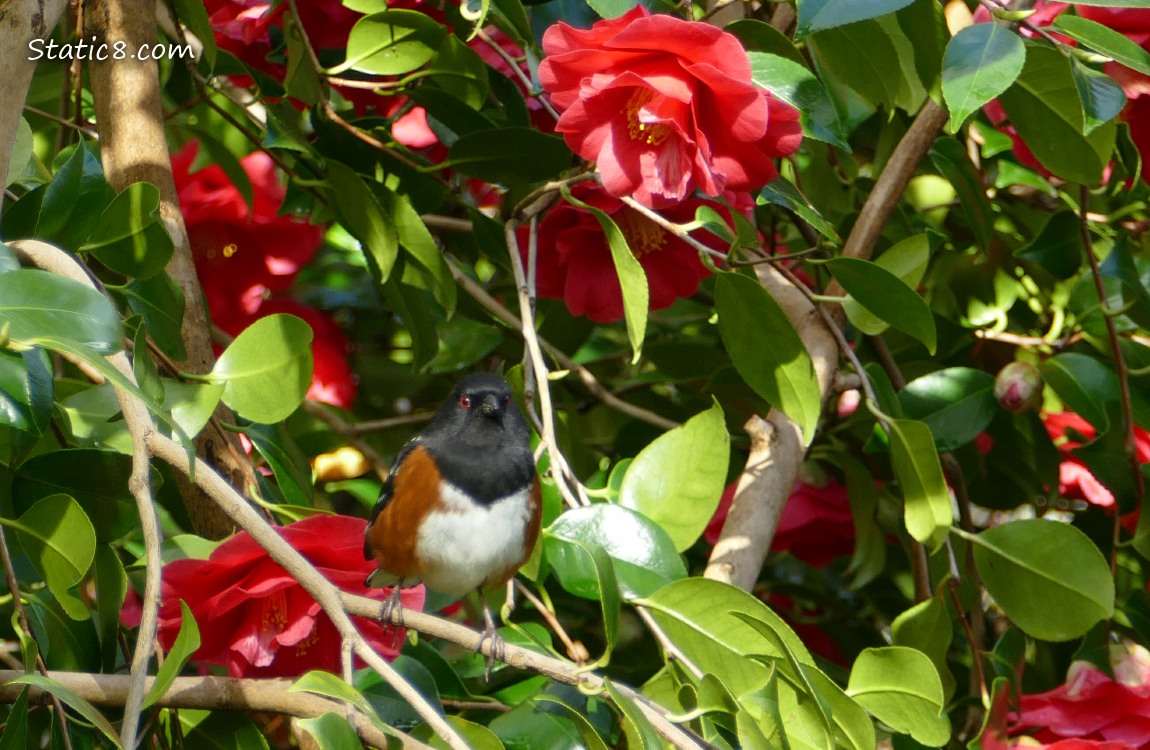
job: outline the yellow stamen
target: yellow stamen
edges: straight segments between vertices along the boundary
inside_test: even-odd
[[[625,237],[632,252],[637,258],[662,249],[667,239],[667,232],[661,227],[642,214],[624,205],[613,217],[618,227]]]
[[[633,140],[640,141],[652,146],[659,146],[671,133],[671,127],[662,123],[649,124],[640,121],[641,109],[655,97],[655,92],[649,89],[641,88],[636,90],[628,102],[625,110],[627,115],[629,136]]]

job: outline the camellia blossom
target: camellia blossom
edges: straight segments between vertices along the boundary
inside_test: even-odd
[[[544,59],[539,68],[539,80],[562,115],[556,127],[573,151],[598,165],[605,189],[614,196],[631,196],[648,207],[665,206],[685,199],[696,187],[709,196],[759,189],[779,174],[772,160],[796,152],[802,137],[798,111],[753,84],[748,58],[737,38],[706,23],[685,21],[668,15],[652,15],[641,4],[619,18],[598,21],[588,30],[578,30],[560,21],[543,34]]]
[[[207,560],[189,559],[177,560],[164,565],[159,640],[165,649],[172,648],[182,621],[181,599],[187,603],[199,627],[202,644],[193,658],[202,662],[225,666],[232,677],[293,677],[315,669],[338,673],[341,668],[341,638],[334,625],[309,593],[243,531],[219,545]],[[277,529],[283,539],[312,563],[332,583],[346,591],[381,600],[391,593],[389,589],[364,589],[364,578],[375,569],[375,562],[364,560],[361,549],[366,520],[345,516],[317,515]],[[389,625],[386,631],[377,621],[352,617],[360,632],[377,652],[389,659],[394,658],[403,639],[402,629],[397,636]],[[404,607],[421,610],[426,594],[421,586],[403,590],[401,597]]]
[[[594,215],[584,208],[562,202],[550,210],[538,228],[537,293],[541,298],[563,299],[572,315],[585,316],[597,323],[614,322],[624,317],[622,291],[606,236]],[[695,249],[647,217],[596,187],[584,183],[571,190],[574,197],[611,215],[647,275],[650,310],[665,309],[677,299],[693,295],[709,271],[700,260]],[[707,204],[729,220],[730,209],[721,204],[698,199],[691,199],[659,212],[670,221],[680,223],[693,222],[697,208]],[[695,238],[718,251],[726,252],[727,244],[709,232],[698,231]],[[519,235],[520,252],[526,260],[528,251],[528,235],[525,227]]]
[[[1120,743],[1128,747],[1150,749],[1150,653],[1143,646],[1112,644],[1110,659],[1115,678],[1111,677],[1090,662],[1076,661],[1071,664],[1065,684],[1045,693],[1022,696],[1018,713],[1009,718],[1010,734],[1024,732],[1042,743],[1059,743],[1071,739],[1095,743]]]
[[[1095,427],[1074,412],[1044,413],[1043,422],[1049,435],[1055,442],[1061,454],[1059,495],[1067,498],[1081,500],[1103,508],[1113,508],[1116,503],[1114,496],[1071,451],[1084,444],[1071,431],[1078,434],[1087,441],[1093,440],[1096,434]],[[1139,463],[1150,462],[1150,433],[1135,425],[1134,429],[1136,453]]]

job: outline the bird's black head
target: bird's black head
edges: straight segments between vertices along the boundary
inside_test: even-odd
[[[511,388],[503,378],[494,374],[473,374],[462,379],[436,414],[430,427],[431,432],[451,435],[464,442],[484,443],[492,440],[527,439],[527,430],[523,417],[513,399]]]

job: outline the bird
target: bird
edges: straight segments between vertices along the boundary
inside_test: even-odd
[[[484,677],[489,680],[494,658],[503,659],[503,644],[482,589],[505,585],[528,559],[539,536],[542,504],[540,486],[528,426],[512,396],[510,385],[499,375],[483,373],[465,376],[435,413],[427,427],[400,448],[365,529],[364,559],[378,563],[364,584],[369,588],[392,586],[394,590],[381,606],[381,620],[390,621],[398,606],[398,622],[402,626],[401,588],[421,583],[440,593],[458,596],[478,590],[486,624],[476,650],[491,641]]]

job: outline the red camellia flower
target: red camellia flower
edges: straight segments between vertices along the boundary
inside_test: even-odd
[[[561,203],[552,209],[538,226],[537,293],[541,298],[564,299],[569,312],[577,316],[584,315],[598,323],[614,322],[624,317],[622,292],[606,237],[597,219],[587,210],[569,203]],[[650,309],[658,310],[670,306],[676,299],[693,295],[709,271],[699,259],[697,251],[650,219],[590,184],[580,184],[571,191],[574,197],[609,214],[620,229],[647,275]],[[729,220],[731,211],[724,205],[698,199],[689,199],[660,213],[674,223],[693,222],[697,208],[707,204]],[[696,239],[720,251],[726,251],[727,244],[708,232],[699,231]],[[528,249],[528,235],[525,227],[519,235],[520,252],[526,260]]]
[[[312,669],[340,672],[341,639],[334,625],[308,592],[243,531],[218,546],[207,560],[187,559],[174,561],[164,566],[159,639],[165,649],[170,649],[179,631],[182,618],[180,599],[188,604],[200,629],[201,646],[193,658],[203,662],[226,666],[229,674],[236,677],[297,676]],[[364,589],[364,578],[376,568],[374,562],[363,560],[362,541],[366,523],[363,519],[343,516],[318,515],[277,529],[283,538],[340,589],[382,600],[390,590]],[[403,633],[396,637],[374,620],[353,618],[362,634],[377,652],[390,659],[396,657]],[[402,591],[403,607],[422,609],[426,593],[421,586]]]
[[[1092,664],[1084,661],[1072,662],[1065,684],[1046,693],[1022,696],[1018,714],[1010,717],[1010,733],[1026,732],[1042,743],[1054,743],[1051,747],[1060,746],[1068,739],[1089,742],[1093,748],[1104,742],[1144,749],[1150,748],[1150,652],[1138,645],[1111,645],[1111,662],[1116,680]]]
[[[539,67],[540,82],[562,114],[556,128],[575,152],[598,165],[606,191],[615,196],[630,196],[652,208],[681,201],[697,187],[709,197],[726,191],[754,191],[778,176],[772,159],[788,155],[798,149],[802,137],[798,111],[753,85],[748,57],[736,37],[703,22],[691,22],[665,15],[653,15],[639,5],[619,18],[599,21],[586,31],[559,22],[543,35],[544,60]]]
[[[1071,431],[1080,435],[1087,441],[1093,440],[1096,432],[1094,426],[1073,412],[1045,413],[1043,421],[1048,433],[1060,451],[1063,461],[1060,465],[1060,495],[1069,499],[1078,499],[1103,508],[1115,507],[1115,499],[1112,494],[1071,451],[1084,444]],[[1150,462],[1150,433],[1135,425],[1135,445],[1139,463]]]
[[[832,480],[828,480],[821,488],[802,481],[796,482],[784,508],[771,547],[775,551],[788,551],[797,558],[814,567],[826,567],[837,557],[850,554],[854,551],[855,530],[846,487]],[[731,483],[725,490],[715,514],[704,533],[704,538],[713,546],[717,541],[734,497],[737,483]]]

